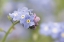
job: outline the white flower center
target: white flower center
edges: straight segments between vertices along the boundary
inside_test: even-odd
[[[15,13],[14,16],[17,16],[19,14]]]
[[[62,37],[64,38],[64,33],[62,33],[61,36]]]
[[[45,26],[44,29],[44,31],[48,31],[49,30],[48,26]]]
[[[22,20],[24,17],[25,19],[25,15],[21,15]]]
[[[54,33],[58,33],[58,29],[57,28],[53,28],[52,31]]]

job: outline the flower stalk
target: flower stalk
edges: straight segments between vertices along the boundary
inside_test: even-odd
[[[18,23],[19,23],[19,21],[15,21],[17,22],[14,22],[6,33],[2,41],[3,42],[5,42],[8,35],[12,28]]]

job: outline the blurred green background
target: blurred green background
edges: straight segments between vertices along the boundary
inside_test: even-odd
[[[64,20],[64,0],[52,0],[48,2],[48,0],[42,0],[44,1],[40,0],[0,0],[0,27],[4,29],[6,32],[8,30],[11,24],[11,23],[7,18],[8,14],[13,12],[15,9],[15,11],[19,8],[17,7],[21,7],[25,6],[29,8],[30,9],[34,9],[33,13],[34,11],[41,19],[39,23],[39,26],[37,26],[36,30],[32,30],[28,29],[29,30],[24,29],[19,23],[16,27],[15,25],[16,29],[11,33],[10,34],[7,39],[6,42],[54,42],[54,38],[53,40],[50,36],[41,35],[39,32],[40,26],[41,23],[46,22],[52,21],[55,22],[63,22]],[[0,32],[0,42],[1,42],[1,41],[3,38],[5,34],[6,33]],[[47,14],[48,16],[49,17],[46,16]],[[48,8],[50,9],[45,9]],[[48,5],[48,3],[49,3],[49,4]],[[45,7],[47,8],[44,8]],[[48,10],[49,10],[49,11],[48,12]],[[51,18],[51,19],[50,20],[50,18]]]

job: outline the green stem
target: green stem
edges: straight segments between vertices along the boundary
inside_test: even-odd
[[[18,23],[19,23],[19,21],[15,21],[17,22],[14,22],[6,33],[2,41],[3,42],[5,42],[8,35],[11,29]]]

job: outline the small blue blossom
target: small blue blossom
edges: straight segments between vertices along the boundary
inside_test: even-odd
[[[29,26],[35,25],[34,20],[34,16],[27,15],[26,14],[24,19],[21,18],[20,23],[24,25],[24,28],[29,28]]]
[[[14,20],[12,21],[17,21],[15,20],[20,21],[21,24],[23,24],[24,28],[29,28],[29,26],[31,26],[35,25],[34,21],[34,17],[35,18],[33,13],[30,11],[32,10],[30,10],[26,7],[22,7],[24,8],[19,8],[17,12],[16,10],[14,13],[8,15]]]
[[[58,37],[59,32],[61,31],[60,24],[58,23],[52,23],[51,27],[50,25],[51,31],[51,37],[55,39],[59,38]]]
[[[18,11],[13,11],[15,12],[11,14],[10,12],[9,16],[13,19],[13,21],[19,20],[18,21],[22,18],[25,18],[26,13],[28,15],[32,14],[33,16],[33,14],[30,9],[29,11],[27,7],[22,7],[24,8],[19,8]]]
[[[10,12],[9,15],[13,20],[14,21],[19,21],[20,20],[20,16],[17,11],[13,11],[15,12],[11,14]]]
[[[19,16],[20,14],[20,19],[26,18],[24,17],[27,15],[33,16],[33,13],[30,11],[32,10],[30,10],[26,7],[22,7],[24,8],[19,8],[18,11]]]
[[[61,29],[63,30],[59,33],[58,38],[60,42],[64,42],[64,29]]]
[[[48,24],[41,24],[40,29],[40,33],[44,35],[49,36],[51,32],[51,31]]]
[[[18,11],[19,12],[22,14],[29,14],[29,11],[27,7],[22,7],[24,8],[19,8]]]
[[[24,8],[20,8],[19,7],[18,12],[21,12],[23,14],[33,14],[32,11],[32,9],[28,9],[27,7],[22,7]]]
[[[61,24],[61,31],[59,32],[58,39],[60,42],[64,42],[64,23],[63,22],[59,24]]]
[[[33,19],[34,21],[34,16],[30,10],[29,11],[27,7],[23,7],[23,8],[19,10],[18,8],[18,12],[20,16],[20,22],[22,20],[23,22],[24,18],[25,20],[27,16],[31,16],[29,17],[33,18],[32,21]],[[23,23],[22,21],[21,24]]]
[[[61,29],[64,30],[64,22],[59,23],[61,24]]]

